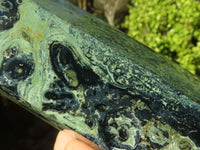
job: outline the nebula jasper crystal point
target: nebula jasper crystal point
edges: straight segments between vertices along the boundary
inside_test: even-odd
[[[196,77],[172,62],[160,55],[153,52],[152,50],[108,25],[102,21],[78,8],[66,1],[44,0],[0,0],[0,93],[8,97],[16,103],[32,112],[42,119],[59,129],[68,128],[78,132],[102,147],[106,150],[115,149],[137,150],[142,149],[200,149],[200,80]]]

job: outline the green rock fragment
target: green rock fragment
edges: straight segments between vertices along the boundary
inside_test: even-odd
[[[159,149],[163,150],[186,149],[198,150],[200,146],[200,81],[198,78],[162,56],[153,52],[152,50],[138,42],[93,16],[74,6],[67,1],[43,0],[0,0],[0,94],[6,96],[16,103],[30,111],[56,128],[61,129],[69,128],[83,135],[97,144],[106,150],[123,149],[129,150],[138,149]]]

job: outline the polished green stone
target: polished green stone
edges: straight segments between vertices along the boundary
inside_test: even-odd
[[[196,77],[169,60],[160,55],[153,52],[152,50],[95,17],[65,1],[47,0],[0,0],[0,93],[7,96],[13,101],[28,110],[55,127],[59,129],[69,128],[80,133],[107,150],[112,149],[161,149],[165,150],[170,149],[191,149],[196,150],[200,148],[200,80]]]

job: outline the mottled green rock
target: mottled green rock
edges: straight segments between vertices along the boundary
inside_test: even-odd
[[[191,149],[195,150],[200,149],[200,80],[196,77],[172,62],[160,55],[155,53],[147,47],[129,37],[98,19],[67,2],[51,0],[0,0],[0,93],[7,96],[16,103],[32,112],[55,127],[59,129],[69,128],[78,132],[85,136],[105,149],[151,149],[176,150]]]

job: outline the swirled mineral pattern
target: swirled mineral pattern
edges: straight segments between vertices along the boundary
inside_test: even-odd
[[[4,94],[16,103],[24,107],[55,127],[59,129],[69,128],[80,133],[99,145],[106,150],[116,149],[127,150],[155,149],[166,150],[198,150],[200,146],[200,83],[199,79],[165,58],[155,53],[147,47],[129,37],[98,19],[74,6],[68,2],[51,0],[0,0],[0,93]]]

